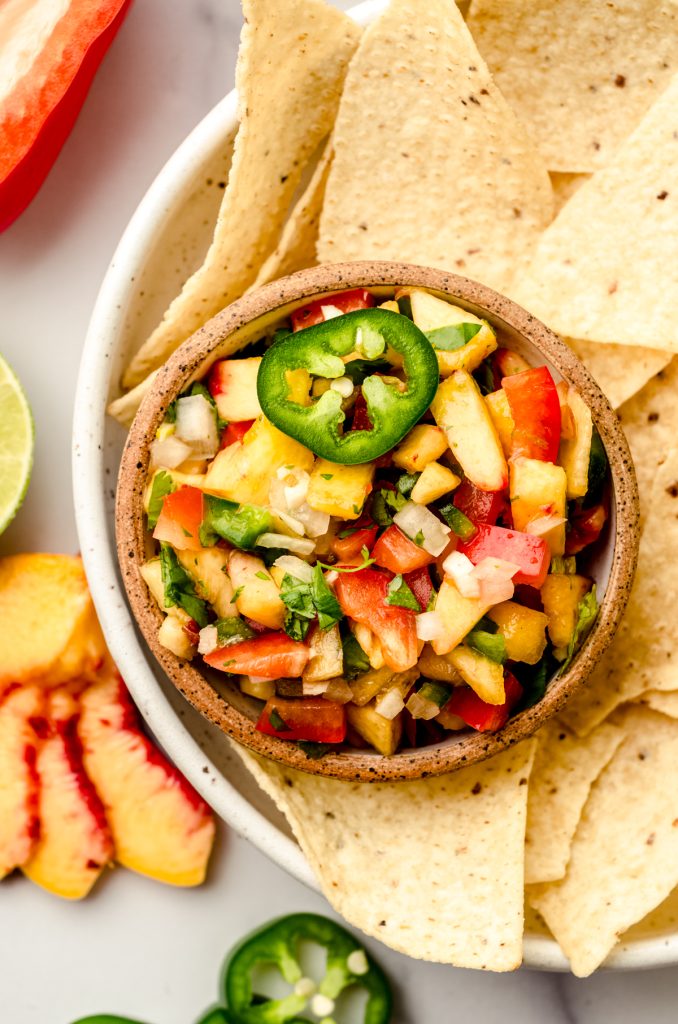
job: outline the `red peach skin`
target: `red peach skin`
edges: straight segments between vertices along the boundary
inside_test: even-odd
[[[0,879],[28,861],[39,835],[37,752],[37,741],[29,719],[43,711],[44,693],[37,686],[25,687],[16,685],[8,689],[0,703]]]
[[[141,731],[136,711],[119,676],[111,672],[86,689],[81,698],[82,712],[79,728],[84,750],[85,767],[104,803],[115,841],[116,859],[124,866],[160,881],[179,886],[194,886],[203,882],[216,828],[210,809],[178,771],[164,757]]]
[[[79,712],[77,700],[66,688],[59,688],[49,694],[48,717],[38,715],[31,720],[35,733],[42,741],[38,749],[37,764],[39,779],[40,837],[30,858],[22,867],[24,874],[34,882],[52,893],[67,899],[80,899],[87,895],[105,867],[112,860],[114,852],[112,839],[103,804],[86,774],[82,759],[82,750],[77,731]]]

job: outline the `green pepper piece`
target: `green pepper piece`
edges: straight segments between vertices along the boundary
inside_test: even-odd
[[[302,970],[297,958],[297,950],[300,942],[315,942],[327,950],[326,973],[318,988],[319,993],[333,1000],[337,999],[343,990],[354,984],[364,987],[368,993],[368,1001],[365,1009],[364,1024],[388,1024],[391,1018],[392,1000],[390,986],[380,967],[368,956],[358,941],[339,924],[320,915],[301,913],[274,920],[247,937],[231,954],[225,973],[225,994],[228,1013],[234,1024],[293,1024],[305,1010],[308,999],[293,992],[281,999],[261,999],[252,991],[252,974],[259,965],[268,964],[277,966],[285,980],[293,986],[302,979]],[[349,968],[348,959],[353,953],[364,954],[365,973],[356,973]]]
[[[260,405],[268,419],[284,433],[302,443],[317,455],[332,462],[350,465],[370,462],[393,448],[428,409],[438,387],[439,371],[435,351],[423,332],[404,316],[388,310],[375,308],[354,311],[307,328],[284,338],[265,353],[258,373],[257,390]],[[404,391],[374,374],[367,376],[361,384],[372,429],[339,432],[345,419],[341,394],[331,388],[306,407],[289,400],[287,372],[301,367],[318,377],[337,378],[346,372],[341,358],[357,350],[361,355],[384,352],[386,344],[403,356],[406,384]]]
[[[262,507],[246,504],[241,505],[205,493],[204,500],[204,518],[199,531],[200,542],[206,547],[214,545],[220,537],[240,548],[247,550],[254,548],[260,535],[272,529],[273,521],[270,512]]]

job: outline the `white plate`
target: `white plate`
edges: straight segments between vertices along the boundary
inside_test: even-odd
[[[82,553],[94,599],[108,645],[145,720],[168,754],[221,818],[299,880],[318,890],[318,883],[282,816],[256,785],[231,751],[221,732],[200,716],[164,677],[142,641],[129,610],[117,566],[113,516],[116,478],[125,432],[105,415],[106,404],[116,395],[122,368],[156,323],[188,274],[199,265],[208,245],[227,174],[237,121],[236,95],[233,91],[204,118],[169,160],[143,198],[122,237],[102,285],[92,317],[82,357],[75,404],[73,447],[73,475],[75,508]],[[653,916],[650,926],[618,947],[607,965],[622,970],[678,963],[677,913],[672,900]],[[567,963],[555,942],[535,929],[526,934],[525,964],[546,970],[567,970]],[[369,0],[351,11],[357,22],[368,23],[383,5],[383,0]]]

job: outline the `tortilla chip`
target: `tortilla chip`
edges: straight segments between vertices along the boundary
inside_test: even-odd
[[[523,906],[523,854],[528,781],[535,744],[530,739],[485,762],[442,777],[399,783],[350,783],[294,771],[239,747],[238,752],[254,777],[285,814],[331,905],[351,924],[410,957],[487,970],[506,971],[518,968],[522,958]]]
[[[568,345],[582,361],[595,379],[615,410],[642,389],[648,381],[667,366],[673,357],[666,351],[635,346],[622,346],[614,344],[599,344],[592,342],[569,339],[565,339]]]
[[[0,693],[9,684],[35,681],[52,686],[93,671],[105,655],[106,650],[91,600],[81,560],[73,556],[45,554],[21,554],[0,558]]]
[[[579,739],[557,720],[551,720],[537,734],[537,749],[529,785],[525,861],[525,884],[551,881],[563,878],[566,872],[571,843],[592,785],[611,758],[624,736],[622,730],[608,724],[601,725],[585,739]]]
[[[111,402],[107,408],[107,412],[123,426],[129,429],[143,399],[150,391],[154,381],[157,376],[158,370],[154,370],[134,388]]]
[[[256,288],[264,284],[316,264],[316,250],[320,218],[325,191],[333,154],[331,142],[328,142],[304,191],[295,206],[285,226],[279,243],[276,249],[263,265],[252,288]]]
[[[559,213],[562,208],[572,197],[585,182],[590,179],[591,174],[558,172],[549,172],[549,174],[555,198],[555,214]]]
[[[678,230],[678,75],[606,167],[581,186],[542,236],[529,265],[517,275],[512,296],[561,335],[583,340],[678,351]]]
[[[567,876],[561,881],[527,888],[528,901],[538,909],[570,962],[573,973],[581,978],[589,975],[603,962],[623,932],[658,906],[678,883],[678,790],[675,785],[675,765],[678,759],[678,722],[643,709],[633,709],[622,719],[626,738],[592,789],[573,842]]]
[[[591,0],[584,6],[576,0],[473,0],[468,24],[504,95],[536,140],[550,171],[589,172],[606,166],[614,150],[636,126],[678,68],[678,12],[668,0]]]
[[[678,359],[674,358],[669,365],[642,389],[639,393],[620,408],[619,417],[631,449],[638,481],[641,506],[641,520],[645,519],[646,507],[658,469],[678,439]]]
[[[601,722],[620,704],[634,700],[647,690],[678,691],[678,652],[675,641],[675,610],[678,605],[678,577],[675,566],[678,561],[678,449],[674,449],[657,473],[648,506],[646,523],[640,545],[638,567],[635,581],[623,620],[612,643],[584,686],[567,706],[561,716],[562,720],[579,735],[584,735]]]
[[[393,0],[384,13],[367,28],[347,76],[334,133],[335,156],[328,179],[317,253],[321,262],[364,259],[403,260],[463,273],[502,290],[506,285],[518,260],[527,254],[552,217],[553,197],[548,175],[534,147],[496,87],[456,6],[445,0]]]
[[[674,719],[678,719],[678,689],[677,690],[666,692],[650,690],[642,694],[637,702],[655,711]]]
[[[284,4],[258,0],[242,0],[245,19],[236,73],[241,119],[230,173],[212,244],[202,267],[185,282],[181,294],[172,302],[160,324],[132,360],[123,377],[124,386],[131,389],[165,361],[178,345],[253,283],[262,264],[275,247],[306,164],[332,128],[347,67],[359,39],[360,29],[344,14],[320,0],[288,0]]]

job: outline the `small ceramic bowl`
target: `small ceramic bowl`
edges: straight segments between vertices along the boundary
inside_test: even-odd
[[[222,311],[184,343],[162,368],[134,420],[122,458],[117,492],[116,525],[119,562],[133,613],[151,650],[177,688],[204,715],[231,737],[258,753],[303,771],[353,781],[405,780],[441,774],[482,760],[531,735],[579,689],[609,644],[620,621],[629,594],[636,565],[638,540],[638,494],[631,456],[616,415],[580,361],[562,341],[521,307],[479,283],[440,270],[390,262],[368,262],[320,266],[306,270],[249,293]],[[566,672],[551,681],[541,702],[517,715],[498,733],[460,732],[430,746],[403,750],[390,757],[351,748],[312,761],[294,744],[258,732],[255,727],[261,704],[245,695],[228,675],[179,659],[158,642],[157,635],[163,617],[139,572],[150,551],[143,504],[151,443],[170,403],[196,379],[201,379],[215,360],[232,355],[307,302],[346,289],[367,288],[383,301],[402,286],[417,286],[456,303],[489,321],[503,343],[525,356],[532,365],[548,364],[556,380],[563,379],[575,386],[588,404],[609,458],[612,487],[611,513],[608,528],[588,568],[597,585],[601,606],[596,624]]]

